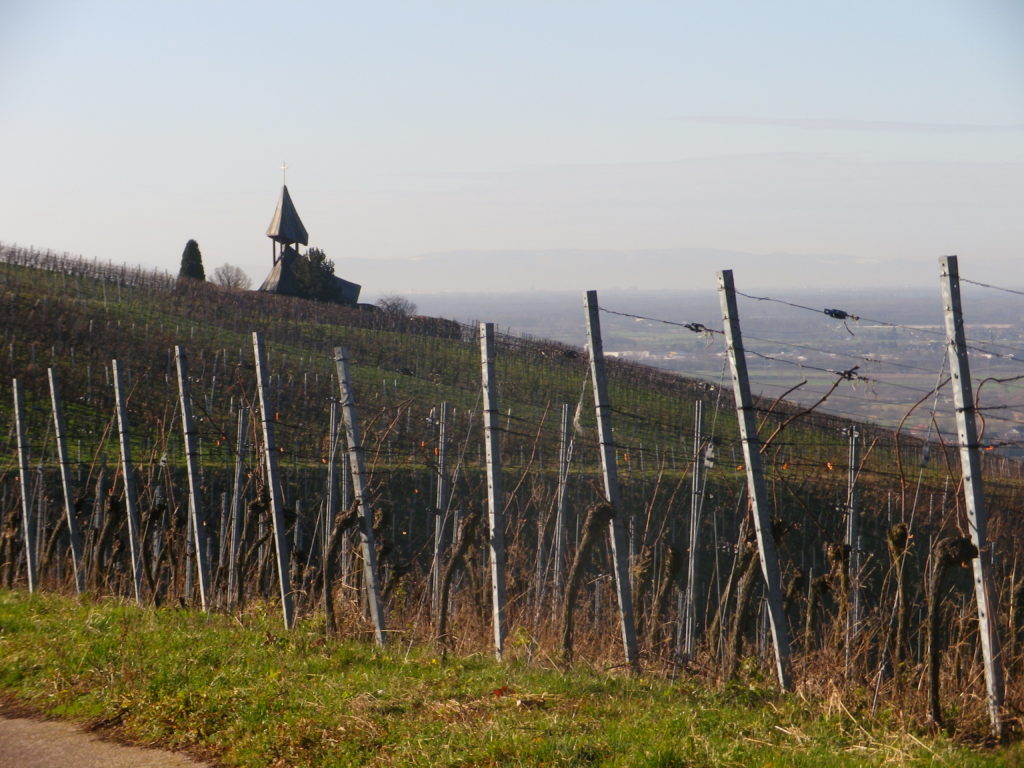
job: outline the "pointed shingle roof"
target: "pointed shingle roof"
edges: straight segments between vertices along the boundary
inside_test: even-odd
[[[308,245],[308,234],[300,218],[292,201],[286,184],[282,189],[280,198],[272,220],[266,234],[272,239],[283,244],[297,244]]]

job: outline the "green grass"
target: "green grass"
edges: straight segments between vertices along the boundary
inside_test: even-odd
[[[673,682],[578,669],[566,674],[511,660],[502,665],[485,656],[441,660],[431,648],[406,647],[398,636],[386,651],[353,640],[325,641],[318,621],[301,622],[292,632],[283,631],[273,607],[236,616],[167,609],[140,609],[113,601],[94,601],[0,591],[0,690],[6,698],[55,716],[109,724],[122,739],[200,751],[225,765],[266,766],[510,766],[860,766],[886,765],[1007,766],[1023,764],[1024,752],[1017,745],[990,750],[973,749],[933,735],[907,733],[894,721],[857,714],[796,695],[780,695],[766,680],[713,689],[686,677]]]

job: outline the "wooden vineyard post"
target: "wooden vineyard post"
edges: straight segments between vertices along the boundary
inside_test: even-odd
[[[238,411],[235,462],[230,511],[230,545],[228,563],[228,606],[234,606],[237,600],[240,576],[241,538],[243,524],[242,515],[242,490],[248,420],[248,409],[244,406],[240,406]]]
[[[278,467],[278,455],[273,433],[273,412],[269,394],[269,371],[262,337],[259,332],[253,332],[253,342],[263,435],[263,450],[266,475],[265,483],[270,502],[279,587],[285,629],[291,629],[295,621],[293,596],[290,578],[290,552],[285,523]]]
[[[347,351],[342,345],[334,348],[334,354],[340,390],[341,409],[346,436],[354,492],[358,505],[359,532],[364,566],[364,577],[370,613],[374,626],[376,643],[382,647],[385,642],[384,626],[385,621],[380,591],[376,549],[373,527],[373,513],[371,508],[364,454],[357,411],[351,386]]]
[[[54,368],[49,368],[48,373],[57,447],[65,509],[76,588],[76,593],[80,594],[85,591],[85,570],[83,561],[81,533],[74,507],[75,496],[69,456],[66,441],[66,430],[57,372]]]
[[[26,570],[29,592],[34,593],[37,587],[37,558],[36,540],[31,511],[31,497],[28,460],[28,445],[25,438],[22,389],[19,380],[15,377],[12,381],[14,411],[19,470],[19,480],[21,489],[24,545],[26,557]]]
[[[776,669],[780,687],[786,691],[792,690],[792,680],[789,637],[783,605],[781,581],[760,454],[760,443],[757,433],[738,314],[732,270],[725,270],[718,273],[719,290],[729,362],[732,376],[738,423],[742,447],[762,573],[766,584],[768,611],[776,662]]]
[[[130,555],[132,564],[133,588],[136,601],[141,605],[142,601],[143,576],[142,567],[139,516],[137,502],[137,490],[131,456],[130,441],[127,420],[126,400],[122,375],[117,359],[111,361],[119,435],[119,441],[125,497],[125,509],[127,520]]]
[[[698,571],[699,533],[703,498],[704,474],[704,464],[702,455],[703,439],[703,401],[699,399],[695,403],[691,504],[689,526],[687,581],[684,610],[683,657],[687,659],[694,659],[696,646],[696,580]]]
[[[183,347],[178,345],[175,350],[187,471],[189,486],[189,515],[192,544],[195,550],[196,568],[198,574],[201,604],[203,611],[208,610],[211,596],[210,589],[206,539],[206,530],[202,506],[197,439],[191,404],[190,388],[186,353]]]
[[[433,565],[431,575],[432,601],[433,614],[435,618],[439,615],[439,608],[442,565],[442,555],[444,547],[444,532],[447,524],[448,512],[448,495],[449,495],[446,464],[447,460],[447,434],[448,402],[442,402],[439,411],[437,455],[437,489],[435,501]]]
[[[975,417],[976,407],[973,396],[962,309],[957,256],[947,256],[940,260],[943,302],[949,364],[952,378],[965,504],[970,537],[979,554],[972,560],[975,591],[987,693],[987,700],[993,734],[1000,739],[1003,731],[1002,707],[1004,699],[1004,685],[1000,641],[995,613],[999,607],[992,588],[991,559],[992,554],[987,539],[987,518],[984,499],[984,490]]]
[[[494,323],[480,323],[482,387],[488,497],[489,547],[491,575],[494,641],[496,658],[501,661],[505,637],[505,560],[504,537],[504,500],[501,482],[501,465],[498,416],[494,361]]]
[[[609,524],[610,539],[621,632],[627,665],[635,668],[638,664],[637,643],[628,562],[628,544],[618,479],[615,446],[611,423],[611,410],[604,361],[597,292],[592,290],[585,292],[584,301],[589,343],[590,361],[597,421],[598,436],[606,498],[614,513]]]

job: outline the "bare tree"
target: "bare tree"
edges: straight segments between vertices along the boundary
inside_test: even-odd
[[[410,300],[399,295],[392,294],[383,296],[377,301],[377,306],[386,313],[407,317],[414,315],[417,311],[417,305]]]
[[[234,265],[225,263],[213,271],[213,282],[223,287],[242,290],[248,289],[251,284],[251,279],[242,269]]]

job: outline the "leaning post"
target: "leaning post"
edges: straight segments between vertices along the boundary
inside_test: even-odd
[[[85,591],[85,571],[82,555],[82,544],[81,533],[74,507],[75,493],[66,441],[66,429],[60,393],[58,374],[54,368],[49,368],[48,372],[57,447],[65,509],[76,588],[76,593],[80,594]]]
[[[111,360],[119,436],[119,441],[125,496],[125,508],[128,526],[129,547],[132,565],[134,595],[137,603],[142,604],[143,570],[141,555],[140,531],[137,490],[131,456],[130,441],[127,419],[126,399],[122,374],[118,360]]]
[[[365,463],[365,456],[355,402],[350,379],[348,353],[345,347],[339,346],[333,349],[339,383],[342,415],[346,435],[353,487],[358,506],[359,531],[364,568],[364,577],[370,614],[374,627],[376,644],[383,647],[385,641],[385,621],[383,603],[381,597],[372,512]]]
[[[996,614],[998,604],[992,584],[991,563],[992,552],[987,539],[987,519],[977,431],[975,420],[976,406],[973,395],[963,318],[957,256],[948,256],[940,259],[941,278],[948,356],[952,379],[965,503],[969,532],[979,555],[973,559],[973,573],[988,703],[992,732],[998,738],[1002,738],[1003,726],[1004,679]]]
[[[767,490],[764,480],[760,454],[760,443],[757,433],[738,314],[732,270],[724,270],[718,273],[719,291],[728,356],[732,375],[735,402],[748,486],[762,572],[766,585],[770,624],[775,652],[777,674],[780,686],[785,691],[792,690],[792,677],[789,639],[784,610],[780,575],[771,521]]]
[[[189,512],[192,542],[195,549],[196,563],[198,574],[201,604],[204,611],[208,610],[211,597],[206,540],[206,530],[203,518],[198,452],[195,426],[192,411],[186,352],[183,346],[177,345],[175,350],[186,461],[186,466],[189,485]]]
[[[269,393],[269,371],[262,335],[258,332],[253,332],[253,342],[263,435],[263,446],[266,475],[265,482],[270,501],[276,559],[279,579],[279,590],[282,604],[283,618],[286,629],[291,629],[295,621],[293,596],[290,578],[290,553],[285,522],[278,467],[278,457],[273,432],[273,415]]]
[[[611,407],[609,398],[600,325],[599,308],[596,290],[585,292],[584,301],[589,342],[590,362],[597,420],[598,435],[606,497],[614,513],[609,525],[609,532],[622,638],[627,665],[634,668],[638,665],[637,642],[628,563],[628,541],[621,500],[617,469],[615,446],[611,423]]]
[[[28,455],[28,445],[25,437],[22,388],[18,379],[14,378],[12,382],[15,423],[19,470],[19,477],[22,500],[23,533],[26,557],[26,570],[29,592],[34,593],[37,587],[37,556],[35,532],[32,523]]]

